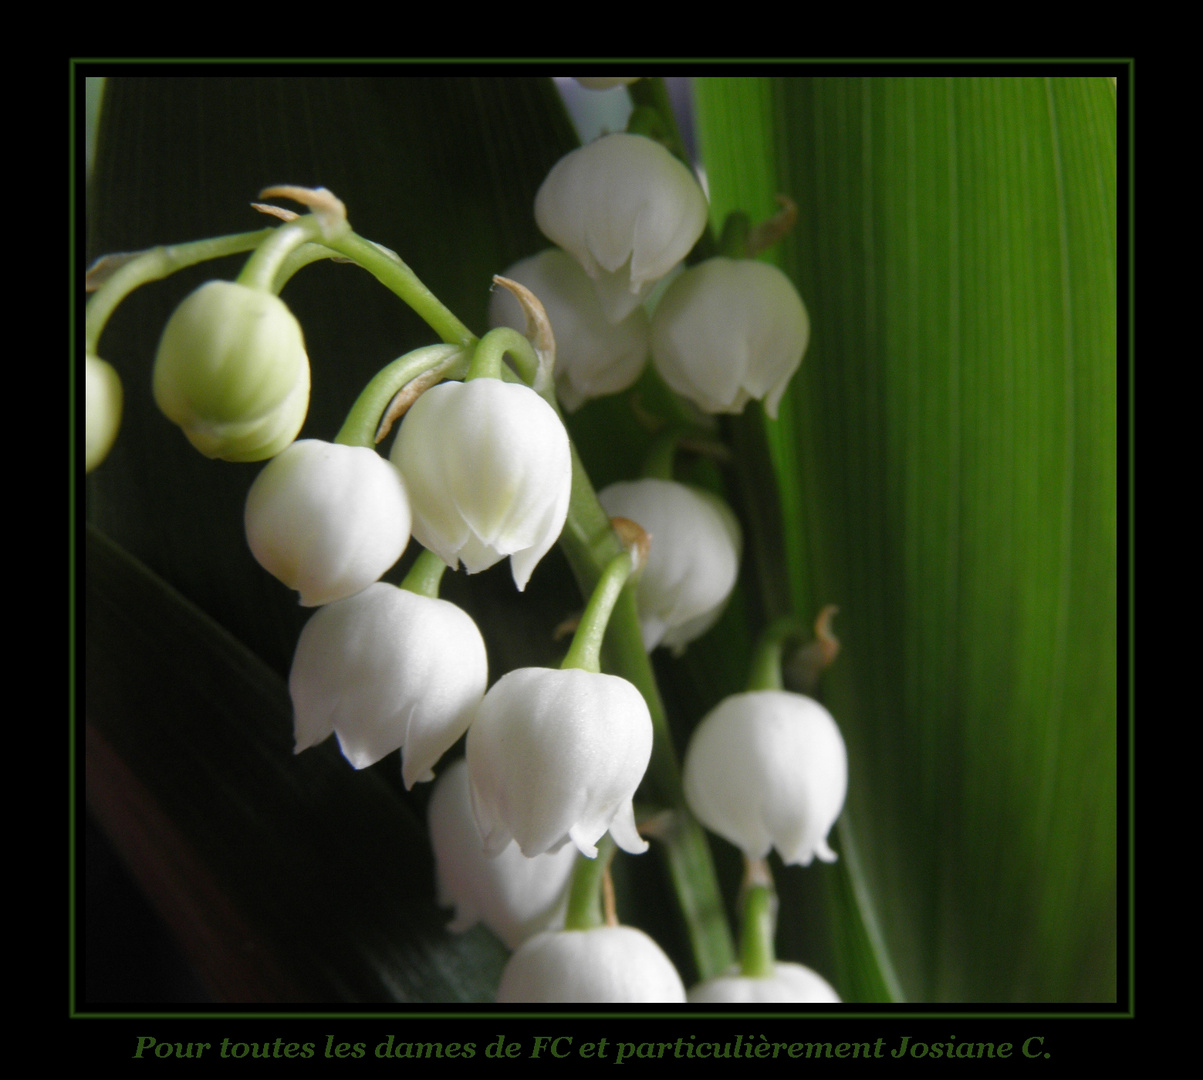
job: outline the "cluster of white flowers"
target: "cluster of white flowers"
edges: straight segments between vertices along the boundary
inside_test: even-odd
[[[301,633],[290,676],[298,753],[334,734],[348,762],[361,769],[400,749],[405,787],[432,779],[440,759],[466,733],[466,761],[445,770],[429,810],[442,901],[455,905],[454,930],[482,920],[516,951],[502,979],[501,1001],[684,1002],[685,988],[670,960],[644,933],[626,925],[561,930],[568,879],[579,855],[593,859],[606,832],[627,853],[648,849],[637,828],[633,800],[652,756],[653,726],[647,703],[631,682],[596,670],[523,668],[504,675],[489,689],[485,642],[468,614],[436,596],[380,582],[414,537],[445,566],[476,574],[508,557],[519,591],[559,537],[569,511],[573,470],[569,438],[556,409],[532,389],[472,369],[466,382],[445,381],[422,392],[405,415],[388,459],[372,449],[296,438],[308,407],[309,368],[300,326],[274,294],[239,284],[212,281],[185,300],[165,328],[153,377],[156,400],[202,452],[231,460],[270,460],[249,490],[244,517],[248,544],[261,565],[317,609]],[[641,136],[615,133],[571,153],[554,166],[534,201],[535,221],[557,247],[511,267],[506,273],[540,297],[555,330],[558,398],[569,408],[633,385],[649,356],[666,385],[707,413],[739,412],[755,397],[772,417],[808,343],[808,315],[791,282],[769,264],[717,257],[678,274],[649,316],[643,304],[657,282],[678,269],[707,226],[708,204],[691,172],[658,143]],[[831,716],[808,697],[769,691],[729,697],[698,726],[685,761],[684,784],[689,805],[701,822],[757,859],[775,846],[788,864],[835,859],[826,838],[843,804],[848,772],[843,742]],[[743,537],[734,513],[716,496],[664,478],[615,483],[598,496],[607,514],[633,521],[652,539],[635,587],[644,645],[680,650],[716,624],[737,580]],[[725,977],[694,989],[691,1001],[838,1001],[825,981],[798,965],[779,964],[772,978]],[[522,314],[498,293],[491,314],[495,324],[522,327]]]
[[[535,215],[540,229],[560,248],[518,262],[504,274],[533,290],[545,303],[558,343],[556,381],[564,405],[572,411],[591,398],[625,390],[639,378],[650,350],[656,370],[669,387],[707,413],[740,413],[750,399],[764,399],[766,412],[774,418],[786,386],[800,364],[809,340],[809,317],[795,287],[781,271],[766,263],[715,257],[685,271],[670,282],[649,318],[642,305],[657,282],[676,271],[705,229],[708,210],[703,193],[690,171],[657,142],[637,135],[613,133],[567,155],[555,165],[536,196]],[[521,315],[513,301],[498,296],[490,309],[491,324],[522,328]]]
[[[655,282],[674,271],[705,227],[705,203],[693,177],[658,144],[635,135],[611,135],[570,154],[555,165],[536,198],[536,221],[558,246],[511,266],[504,275],[524,285],[542,299],[557,338],[556,383],[561,401],[573,411],[590,398],[622,391],[639,379],[650,350],[657,371],[669,387],[708,413],[737,412],[756,397],[772,418],[808,344],[809,322],[804,305],[787,277],[769,264],[716,257],[678,275],[649,316],[643,303]],[[788,863],[835,858],[825,839],[842,806],[847,771],[843,743],[834,722],[819,704],[799,695],[770,693],[730,698],[699,726],[686,765],[687,798],[698,819],[756,859],[765,856],[774,840]],[[637,580],[637,603],[646,649],[664,645],[678,652],[716,623],[737,579],[743,537],[736,516],[717,496],[667,479],[649,478],[613,484],[598,494],[608,515],[634,520],[651,537],[649,556]],[[642,851],[625,792],[613,791],[602,818],[587,827],[587,817],[570,810],[561,823],[546,811],[507,827],[496,810],[522,769],[563,758],[557,742],[589,739],[552,720],[568,682],[606,679],[603,675],[513,672],[494,688],[469,736],[469,771],[483,760],[496,789],[472,782],[485,849],[512,850],[511,837],[527,856],[554,849],[568,834],[587,855],[607,820],[618,846]],[[629,926],[583,931],[546,930],[519,948],[505,971],[499,1001],[680,1001],[683,990],[674,968],[654,942]],[[798,964],[777,963],[772,977],[751,979],[735,973],[697,986],[689,1001],[838,1002],[827,981]],[[491,309],[492,325],[524,326],[523,314],[508,293],[496,293]],[[522,725],[506,724],[504,742],[483,717],[515,711],[522,702],[528,713]],[[610,742],[644,758],[639,736],[611,724]],[[585,798],[564,779],[555,798],[562,807]],[[583,728],[588,710],[571,712]],[[599,704],[608,692],[600,683],[594,693]]]

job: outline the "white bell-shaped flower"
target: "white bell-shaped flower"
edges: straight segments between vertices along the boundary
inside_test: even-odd
[[[465,382],[445,382],[425,391],[408,411],[389,457],[405,477],[413,514],[413,535],[454,570],[462,561],[468,573],[483,571],[509,555],[515,585],[523,591],[535,566],[556,542],[565,523],[571,489],[571,453],[567,434],[554,409],[529,387],[492,378],[478,378]]]
[[[609,320],[619,322],[638,306],[654,285],[688,254],[706,227],[709,205],[691,171],[659,143],[639,135],[620,133],[607,135],[566,155],[553,167],[535,197],[535,219],[546,237],[570,253],[593,279]]]
[[[788,382],[800,364],[809,340],[810,327],[808,313],[792,282],[777,268],[766,263],[715,257],[685,271],[670,284],[658,304],[652,320],[653,363],[667,385],[708,413],[740,413],[750,398],[763,399],[766,412],[774,420]]]
[[[727,975],[714,978],[693,987],[688,991],[688,1001],[693,1004],[743,1003],[756,1004],[783,1003],[840,1003],[841,999],[829,983],[808,967],[796,963],[776,962],[772,976],[756,978],[741,975],[737,968]]]
[[[689,642],[704,634],[718,619],[737,579],[742,545],[741,529],[732,511],[722,500],[708,492],[672,481],[651,478],[612,484],[599,493],[599,500],[609,516],[627,518],[638,523],[651,538],[649,553],[636,584],[636,599],[645,647],[650,650],[662,644],[680,653]]]
[[[603,926],[590,929],[543,932],[531,938],[514,953],[504,970],[497,996],[498,1003],[684,1003],[686,990],[672,962],[654,940],[640,930],[627,926]]]
[[[85,376],[85,472],[90,472],[104,460],[115,441],[120,425],[123,402],[123,390],[119,376],[111,365],[89,353],[86,357]],[[646,355],[646,331],[644,350]]]
[[[597,841],[609,830],[617,845],[632,854],[647,850],[647,842],[637,834],[632,799],[649,763],[653,739],[651,716],[641,693],[629,682],[616,676],[577,669],[524,668],[507,673],[489,690],[470,729],[466,751],[475,813],[488,853],[500,852],[513,838],[528,858],[558,849],[570,839],[586,857],[597,857]]]
[[[402,774],[406,787],[433,778],[433,766],[467,729],[487,684],[487,658],[483,640],[473,620],[454,604],[377,582],[354,596],[320,608],[304,626],[294,657],[289,683],[294,709],[296,749],[298,753],[335,733],[345,757],[357,770],[371,765],[393,751],[403,747]]]
[[[550,321],[556,343],[555,376],[557,392],[563,407],[573,412],[589,399],[626,390],[638,379],[648,359],[650,324],[646,312],[639,306],[618,324],[609,322],[592,283],[578,263],[566,251],[550,249],[507,268],[503,276],[526,286],[541,300]],[[524,333],[525,317],[517,299],[506,289],[494,289],[490,305],[490,326],[507,326]]]
[[[277,296],[235,282],[216,280],[200,286],[178,306],[163,330],[153,370],[153,390],[156,403],[165,415],[180,426],[194,446],[208,457],[232,461],[261,461],[275,456],[294,440],[304,422],[309,404],[310,369],[300,324]]]
[[[821,704],[806,696],[778,690],[760,690],[728,696],[702,720],[691,737],[683,768],[683,785],[688,806],[703,825],[740,848],[750,858],[764,858],[774,846],[787,865],[809,865],[816,855],[821,861],[835,861],[836,855],[827,844],[828,834],[843,808],[847,787],[847,755],[844,740],[832,716]]]
[[[409,503],[400,471],[373,449],[314,440],[300,440],[290,445],[261,471],[249,490],[244,515],[248,543],[258,563],[285,584],[299,592],[302,606],[318,606],[349,597],[376,581],[397,562],[409,540],[411,521]]]
[[[487,856],[472,810],[467,763],[461,758],[441,771],[428,805],[428,822],[435,859],[439,904],[456,908],[450,930],[463,933],[481,921],[512,950],[536,932],[563,926],[568,891],[577,849],[567,844],[557,852],[528,858],[512,843],[495,856]]]

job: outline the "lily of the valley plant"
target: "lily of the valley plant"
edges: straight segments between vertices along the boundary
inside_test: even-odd
[[[542,239],[496,259],[470,308],[453,311],[430,283],[455,278],[430,262],[460,252],[392,251],[393,237],[359,234],[356,190],[276,186],[246,193],[264,214],[249,231],[204,238],[162,236],[165,246],[104,261],[93,271],[86,327],[86,469],[99,477],[120,454],[127,403],[151,397],[178,445],[243,478],[241,531],[262,593],[290,596],[300,629],[287,639],[293,756],[278,754],[281,772],[324,754],[364,786],[385,775],[407,813],[419,811],[433,851],[425,902],[449,934],[481,935],[509,957],[493,969],[499,1003],[656,1003],[684,1010],[737,1003],[811,1005],[903,997],[872,899],[874,890],[927,871],[876,860],[868,877],[846,821],[870,804],[858,777],[880,774],[891,734],[876,741],[845,723],[856,696],[826,697],[828,681],[871,640],[902,650],[875,708],[944,690],[924,666],[925,651],[980,599],[972,580],[932,605],[912,638],[888,619],[837,654],[826,596],[802,573],[883,532],[884,509],[899,512],[927,545],[878,560],[879,579],[850,598],[897,616],[937,580],[936,567],[992,531],[1020,528],[954,498],[934,532],[920,495],[925,483],[967,463],[993,468],[965,418],[958,441],[874,487],[862,516],[834,538],[818,528],[824,492],[863,482],[855,458],[837,476],[815,476],[796,460],[821,437],[800,423],[798,376],[820,334],[889,333],[898,310],[913,311],[925,272],[961,272],[935,243],[905,281],[874,279],[871,255],[891,241],[860,208],[871,318],[832,329],[821,317],[836,289],[776,266],[783,243],[823,248],[825,220],[785,199],[777,216],[710,202],[654,80],[606,77],[602,84],[630,84],[637,103],[627,131],[605,134],[549,162],[521,217]],[[367,270],[401,325],[420,320],[425,339],[376,361],[346,399],[329,386],[318,354],[343,340],[292,304],[291,281],[325,273],[326,289]],[[185,268],[207,276],[159,327],[150,384],[133,392],[125,364],[105,351],[107,326],[133,292]],[[906,378],[917,399],[881,394],[870,377],[825,368],[832,398],[872,411],[880,443],[895,449],[941,409],[918,374]],[[829,941],[781,931],[777,921],[802,882],[839,883],[856,918]],[[1070,600],[1100,583],[1074,579],[1054,611],[1023,590],[991,614],[1058,626],[1047,664],[1071,667]],[[955,838],[967,825],[929,798],[870,826],[876,844],[924,828]],[[972,373],[939,393],[995,400],[1003,429],[1028,388],[1019,376],[1000,394]],[[959,313],[964,339],[924,342],[949,371],[989,337],[972,324],[983,291]],[[637,897],[653,865],[663,866],[674,903],[649,920]],[[931,750],[955,787],[976,743],[946,737]],[[512,617],[499,637],[490,609],[499,587]],[[1045,771],[1030,798],[1056,800],[1057,775]],[[857,185],[832,172],[828,197],[851,198]],[[1064,538],[1085,527],[1069,490]],[[1069,563],[1069,540],[1041,550],[1047,563]],[[580,452],[583,437],[614,452],[599,464]],[[357,897],[323,917],[354,923]],[[976,653],[963,655],[955,677],[972,683]],[[766,495],[756,473],[792,478]],[[956,191],[968,216],[976,191],[969,179]],[[944,181],[923,175],[900,201]],[[1034,696],[1030,670],[1010,672]],[[1007,249],[998,258],[1009,267],[1027,256]],[[1035,496],[1020,485],[1007,489],[1018,503]]]

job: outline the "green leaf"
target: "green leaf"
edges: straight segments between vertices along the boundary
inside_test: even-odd
[[[816,921],[814,886],[789,877],[783,882],[781,951],[816,957],[837,940],[835,981],[847,998],[871,998],[893,984],[912,1001],[1107,1001],[1116,999],[1116,558],[1116,130],[1114,86],[1110,78],[815,78],[698,80],[698,114],[715,224],[736,207],[765,218],[778,191],[798,202],[799,226],[773,257],[795,279],[812,315],[812,344],[775,423],[765,421],[784,519],[791,604],[805,618],[836,602],[843,653],[825,680],[826,699],[848,737],[852,776],[837,869],[825,874],[826,918]]]

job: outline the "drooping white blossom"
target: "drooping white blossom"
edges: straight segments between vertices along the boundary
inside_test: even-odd
[[[718,619],[737,579],[742,545],[741,526],[731,510],[722,500],[708,492],[672,481],[650,478],[612,484],[599,493],[599,500],[610,517],[625,517],[638,523],[651,538],[649,553],[636,584],[636,599],[645,647],[650,650],[662,644],[680,653],[688,643],[704,634]]]
[[[500,1003],[684,1003],[686,990],[672,962],[650,936],[630,926],[603,926],[590,929],[543,932],[532,938],[514,953],[504,970],[497,998]]]
[[[405,478],[413,514],[413,535],[454,569],[462,562],[468,573],[480,572],[509,556],[515,585],[523,591],[535,566],[557,541],[566,518],[571,488],[571,453],[567,433],[553,408],[528,386],[479,377],[467,382],[444,382],[424,392],[406,414],[390,456]]]
[[[763,399],[766,413],[774,420],[788,382],[800,364],[810,338],[809,314],[792,282],[777,268],[766,263],[715,257],[685,271],[668,286],[652,318],[653,363],[666,384],[709,413],[740,413],[749,399]]]
[[[536,195],[535,218],[543,233],[577,260],[595,284],[610,321],[621,321],[641,303],[657,280],[665,276],[688,254],[705,229],[708,212],[707,201],[691,171],[659,143],[639,135],[615,132],[571,152],[555,164]]]
[[[476,817],[488,852],[500,852],[513,838],[527,857],[557,850],[570,839],[588,857],[597,857],[596,843],[608,830],[618,846],[631,853],[646,851],[648,844],[637,834],[632,799],[650,760],[653,736],[650,714],[642,696],[632,684],[616,676],[575,669],[522,668],[506,674],[487,692],[469,732],[466,752]]]
[[[376,582],[354,596],[318,609],[303,628],[293,660],[289,683],[294,709],[296,749],[298,753],[335,733],[344,755],[356,769],[369,766],[395,750],[403,748],[402,774],[406,787],[433,778],[433,765],[466,731],[487,685],[487,658],[483,640],[473,620],[455,604]]]
[[[771,689],[731,695],[705,716],[692,735],[683,766],[683,787],[689,808],[706,827],[731,842],[752,858],[764,858],[774,846],[787,865],[809,865],[816,856],[824,862],[837,859],[826,839],[843,807],[847,786],[847,755],[843,737],[831,715],[821,704],[803,695]]]
[[[579,264],[566,251],[550,249],[509,267],[502,276],[520,282],[541,300],[552,326],[556,345],[555,378],[558,396],[565,410],[574,411],[591,398],[617,393],[630,387],[642,372],[649,354],[650,319],[640,306],[618,323],[609,322],[593,284]],[[507,289],[494,289],[490,305],[490,326],[508,326],[524,332],[525,317],[516,298]]]
[[[215,280],[200,286],[177,307],[163,330],[153,370],[153,395],[163,414],[180,426],[194,446],[208,457],[232,461],[258,461],[274,457],[294,440],[305,419],[309,403],[310,369],[300,325],[284,303],[275,295],[234,282]]]
[[[688,993],[688,1001],[692,1004],[744,1003],[755,1004],[786,1003],[840,1003],[841,999],[831,985],[811,969],[802,965],[788,962],[776,962],[772,976],[759,978],[742,976],[737,968],[726,975],[708,980],[691,988]]]
[[[571,874],[578,854],[570,844],[555,852],[527,858],[513,842],[494,856],[487,855],[472,809],[467,763],[461,758],[442,770],[435,784],[428,808],[428,820],[435,860],[439,904],[456,908],[449,929],[462,933],[481,921],[512,950],[536,932],[562,927]]]
[[[397,562],[409,540],[411,521],[409,502],[399,470],[373,449],[314,440],[296,441],[266,465],[249,489],[244,516],[248,543],[258,563],[289,587],[299,591],[302,606],[318,606],[351,596],[374,582]]]

